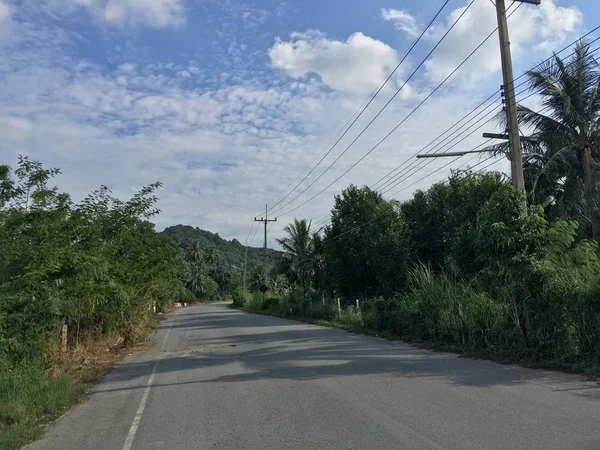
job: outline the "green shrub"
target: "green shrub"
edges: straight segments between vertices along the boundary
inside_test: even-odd
[[[250,310],[254,310],[256,311],[263,310],[264,308],[263,294],[259,292],[253,292],[248,298],[246,302],[244,303],[244,307]]]
[[[266,298],[262,306],[264,310],[274,311],[278,311],[279,309],[280,303],[280,299],[276,297],[270,297]]]
[[[219,300],[220,296],[218,284],[210,277],[205,277],[202,281],[201,292],[201,296],[202,296],[201,300],[206,301],[214,301]]]
[[[241,285],[234,290],[232,297],[233,304],[238,307],[243,307],[251,298],[251,293]]]
[[[400,309],[401,307],[399,298],[385,299],[380,297],[366,300],[361,303],[361,310],[364,326],[367,329],[374,331],[384,331],[398,335],[403,335],[400,322]]]
[[[359,329],[363,328],[363,320],[362,316],[361,311],[354,306],[349,306],[343,310],[339,321],[344,324],[354,329]]]
[[[64,323],[80,337],[99,333],[118,332],[128,339],[141,327],[140,318],[146,318],[149,325],[154,321],[149,312],[156,305],[158,311],[184,291],[182,279],[185,270],[185,262],[180,251],[170,239],[158,233],[147,219],[157,213],[155,191],[160,187],[159,183],[145,187],[130,200],[125,201],[112,197],[108,188],[102,187],[75,205],[67,195],[48,185],[50,179],[60,172],[56,169],[44,170],[40,163],[20,156],[17,169],[12,171],[6,166],[0,166],[0,291],[0,352],[15,363],[43,357],[57,339],[59,327]]]

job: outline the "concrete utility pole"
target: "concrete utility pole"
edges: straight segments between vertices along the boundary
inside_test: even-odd
[[[508,29],[506,11],[505,0],[495,0],[497,16],[503,78],[505,92],[508,134],[511,152],[511,169],[512,183],[519,191],[525,189],[522,160],[522,154],[521,139],[519,133],[516,98],[515,96],[514,81]],[[541,0],[514,0],[518,2],[539,5]]]
[[[268,219],[268,205],[265,205],[265,218],[261,217],[260,219],[254,218],[255,222],[264,222],[264,259],[265,257],[264,266],[264,283],[263,298],[266,291],[267,286],[268,282],[268,259],[267,236],[267,224],[270,222],[276,222],[278,218],[272,219]]]

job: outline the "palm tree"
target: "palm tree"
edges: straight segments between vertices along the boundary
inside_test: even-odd
[[[194,262],[192,263],[200,264],[203,260],[204,255],[200,244],[198,241],[194,241],[188,252],[188,257],[189,261]]]
[[[310,278],[312,258],[313,256],[313,245],[311,233],[311,223],[304,219],[294,219],[292,223],[288,224],[284,229],[288,236],[277,240],[284,250],[286,259],[290,262],[291,269],[296,276],[302,287],[306,287],[306,283]]]
[[[600,242],[599,184],[600,180],[600,72],[598,63],[592,55],[589,44],[578,42],[571,58],[567,62],[556,55],[549,61],[540,65],[539,69],[527,72],[531,89],[540,95],[543,107],[540,113],[518,104],[519,122],[532,128],[532,136],[538,138],[539,144],[524,146],[524,171],[529,202],[543,205],[550,216],[578,218],[587,236]],[[509,153],[506,143],[490,147],[492,151]]]
[[[249,286],[251,290],[256,291],[260,291],[261,289],[262,288],[266,286],[265,274],[264,271],[258,270],[256,270],[250,277],[250,281]]]
[[[269,284],[270,289],[276,296],[283,297],[289,290],[289,284],[287,278],[282,274],[278,274],[276,277],[272,278]]]
[[[204,254],[204,262],[210,267],[211,267],[215,266],[218,261],[219,257],[218,251],[213,247],[211,247],[206,250]]]
[[[187,282],[187,286],[190,292],[197,296],[201,289],[203,283],[203,279],[204,275],[201,269],[200,265],[192,263],[188,263],[189,271]]]

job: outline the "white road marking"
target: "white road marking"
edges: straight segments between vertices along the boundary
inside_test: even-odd
[[[154,364],[152,371],[145,388],[138,408],[130,428],[124,445],[122,450],[130,450],[137,432],[139,424],[147,402],[155,376],[156,371],[160,358],[160,353]],[[169,327],[167,330],[164,341],[161,347],[161,354],[165,347],[174,321],[175,320],[171,320]],[[178,312],[175,312],[172,317],[176,316]]]

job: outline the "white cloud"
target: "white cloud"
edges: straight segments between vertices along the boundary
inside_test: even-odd
[[[129,74],[134,73],[136,68],[136,65],[131,63],[124,63],[119,66],[119,70]]]
[[[0,49],[1,72],[0,113],[0,152],[4,162],[14,164],[18,152],[40,160],[48,167],[62,167],[63,173],[58,180],[60,188],[72,193],[76,200],[101,184],[109,184],[116,196],[129,197],[137,187],[160,180],[166,185],[159,195],[162,214],[155,219],[159,228],[181,222],[216,231],[227,237],[245,238],[252,217],[282,190],[290,188],[356,108],[356,103],[376,86],[399,57],[387,44],[358,33],[345,40],[333,40],[318,32],[293,34],[289,42],[278,42],[269,50],[272,64],[283,72],[268,71],[262,76],[249,70],[240,75],[230,66],[223,68],[208,66],[193,58],[174,60],[168,56],[154,60],[136,58],[134,53],[125,55],[122,65],[114,69],[114,60],[85,59],[65,53],[71,34],[54,41],[59,29],[47,29],[46,39],[29,39],[26,47]],[[440,132],[481,99],[475,94],[467,96],[449,91],[433,98],[358,167],[300,210],[280,218],[271,235],[281,237],[281,228],[295,216],[319,219],[330,211],[334,195],[350,183],[369,184],[422,148],[435,132]],[[394,101],[348,153],[292,207],[307,199],[335,179],[405,116],[413,104]],[[79,0],[79,4],[101,19],[108,2],[102,0]],[[407,190],[401,198],[408,198],[412,190],[443,178],[459,161]],[[341,142],[322,167],[335,159],[353,136]],[[438,161],[406,182],[411,183],[447,161]],[[467,149],[482,142],[477,135],[460,144]],[[364,126],[371,117],[362,117],[350,135]],[[305,74],[318,73],[322,82]],[[380,105],[378,99],[367,115]],[[323,89],[323,82],[333,90]]]
[[[3,1],[0,1],[0,22],[2,22],[5,20],[10,19],[12,14],[12,10],[11,6]]]
[[[1,39],[8,35],[10,26],[12,21],[12,17],[13,9],[11,5],[7,3],[2,0],[0,0],[0,39]]]
[[[419,25],[416,20],[412,15],[407,12],[403,10],[391,9],[382,9],[381,11],[383,19],[387,21],[393,21],[396,28],[401,31],[405,32],[409,35],[414,37],[418,36],[421,32]]]
[[[398,60],[398,53],[385,43],[367,36],[360,32],[352,34],[345,42],[329,39],[321,33],[315,31],[306,33],[292,33],[290,41],[278,40],[268,52],[273,67],[282,70],[292,77],[298,79],[312,73],[318,74],[326,85],[332,89],[349,94],[365,95],[379,85]]]
[[[583,17],[577,6],[565,7],[557,6],[553,0],[545,0],[538,6],[523,4],[509,19],[509,30],[512,55],[515,60],[526,51],[543,44],[549,49],[564,43],[569,34],[575,32],[582,25]],[[495,8],[490,2],[480,1],[474,3],[457,24],[433,56],[425,65],[428,77],[432,80],[438,82],[444,79],[497,25]],[[487,42],[469,61],[461,71],[462,77],[467,82],[479,81],[500,70],[501,66],[498,48],[498,38],[493,36]],[[432,42],[440,38],[464,10],[466,5],[451,12],[445,24],[434,26],[427,35]]]
[[[86,8],[91,15],[113,26],[146,26],[159,29],[179,26],[185,23],[184,9],[182,4],[182,0],[49,0],[52,5],[58,8],[65,8],[65,3],[69,3],[73,6]]]

